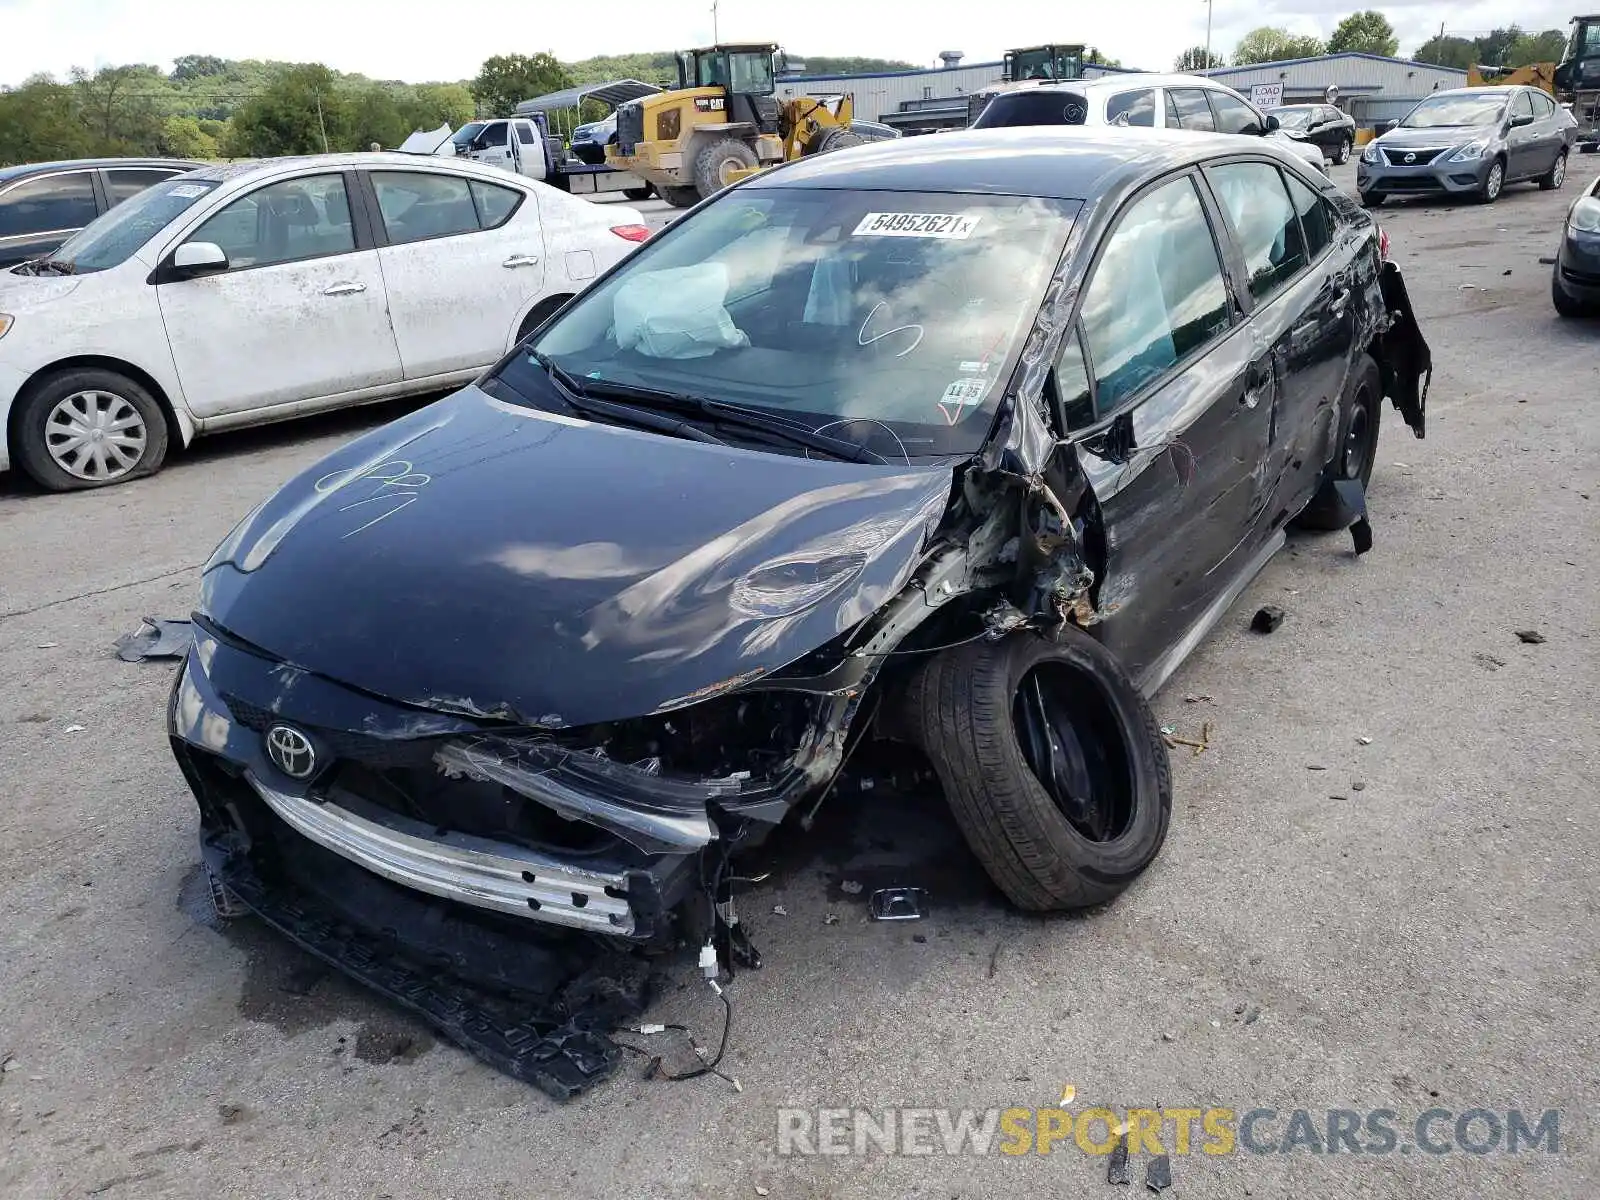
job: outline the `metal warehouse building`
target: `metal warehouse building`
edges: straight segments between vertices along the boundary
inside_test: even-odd
[[[1338,105],[1352,114],[1359,126],[1368,127],[1403,115],[1414,103],[1434,91],[1465,86],[1466,71],[1357,52],[1344,53],[1215,70],[1207,74],[1248,96],[1255,84],[1282,84],[1283,103],[1322,100],[1329,85],[1338,87]],[[785,99],[804,94],[852,93],[857,118],[888,123],[908,133],[966,125],[966,96],[1002,80],[1002,61],[963,64],[956,52],[948,52],[944,68],[851,75],[786,75],[777,80],[778,95]],[[1086,77],[1131,73],[1129,68],[1085,67]]]

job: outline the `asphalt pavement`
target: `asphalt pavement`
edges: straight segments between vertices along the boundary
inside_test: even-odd
[[[1600,862],[1595,854],[1600,748],[1596,631],[1600,631],[1600,323],[1562,322],[1550,308],[1548,265],[1565,205],[1600,166],[1587,156],[1561,194],[1514,186],[1497,205],[1398,204],[1380,212],[1435,356],[1426,441],[1387,410],[1370,500],[1375,548],[1358,561],[1345,535],[1296,536],[1157,699],[1160,719],[1205,751],[1174,750],[1176,809],[1167,849],[1129,893],[1101,911],[1050,920],[1017,915],[991,892],[935,804],[906,813],[868,793],[832,808],[814,837],[789,837],[744,908],[766,966],[737,977],[726,1082],[645,1080],[642,1059],[565,1107],[482,1066],[249,921],[210,920],[198,868],[193,805],[165,742],[163,711],[172,665],[116,661],[110,646],[144,617],[186,615],[202,561],[237,519],[277,484],[398,408],[372,409],[201,440],[152,480],[60,497],[0,478],[0,1192],[5,1197],[931,1197],[1121,1195],[1073,1136],[1019,1155],[1014,1112],[987,1154],[887,1154],[817,1108],[988,1110],[1086,1107],[1233,1110],[1234,1152],[1208,1154],[1196,1139],[1170,1160],[1176,1197],[1579,1197],[1600,1186],[1595,1113],[1600,1112]],[[929,914],[919,922],[873,923],[854,884],[879,879],[929,887]],[[665,990],[649,1019],[685,1023],[714,1045],[722,1009],[688,974]],[[1471,1111],[1486,1110],[1501,1129],[1558,1114],[1537,1148],[1486,1145],[1490,1119]],[[781,1154],[779,1108],[813,1130],[812,1144],[851,1153]],[[1357,1114],[1362,1151],[1329,1134],[1330,1109]],[[1288,612],[1273,635],[1248,632],[1250,613],[1269,602]],[[648,1041],[681,1068],[691,1060],[672,1032]],[[1367,1132],[1383,1110],[1399,1134],[1388,1153]]]

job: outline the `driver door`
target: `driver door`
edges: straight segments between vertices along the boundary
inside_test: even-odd
[[[516,167],[510,122],[499,120],[488,123],[475,139],[470,157],[476,161],[514,171]]]
[[[1508,165],[1507,170],[1507,181],[1525,178],[1543,171],[1549,165],[1540,163],[1540,143],[1531,96],[1525,89],[1518,92],[1508,110],[1508,124],[1518,120],[1526,122],[1519,127],[1509,126],[1506,136]]]

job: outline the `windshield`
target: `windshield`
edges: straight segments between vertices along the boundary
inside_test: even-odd
[[[646,244],[621,269],[573,304],[531,347],[578,380],[651,387],[760,409],[893,457],[969,453],[980,447],[1077,210],[1077,202],[1011,196],[770,188],[732,193]],[[524,397],[544,393],[541,368],[526,351],[508,361],[499,376]]]
[[[1399,123],[1401,128],[1429,128],[1491,125],[1501,119],[1508,99],[1504,92],[1486,95],[1455,94],[1434,96],[1422,101]]]
[[[1079,54],[1050,47],[1031,51],[1015,53],[1012,58],[1012,80],[1047,79],[1073,79],[1082,75]]]
[[[69,265],[73,274],[89,274],[119,266],[137,250],[218,185],[218,181],[179,176],[172,181],[149,187],[105,213],[68,240],[50,256],[52,261]]]
[[[485,126],[486,122],[474,121],[465,125],[450,138],[451,143],[458,147],[468,147]]]
[[[1304,129],[1312,122],[1313,110],[1309,108],[1293,108],[1285,107],[1270,110],[1270,115],[1275,116],[1278,120],[1280,127],[1284,129]]]

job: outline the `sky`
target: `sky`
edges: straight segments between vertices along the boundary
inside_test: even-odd
[[[337,70],[411,81],[469,79],[490,54],[550,52],[567,61],[595,55],[687,48],[712,41],[711,0],[453,0],[447,5],[415,0],[0,0],[0,84],[16,84],[37,71],[64,76],[68,69],[147,61],[168,68],[176,55],[195,53],[224,57],[323,62]],[[1006,47],[1052,42],[1087,42],[1128,66],[1168,70],[1177,53],[1206,39],[1206,0],[1130,0],[1106,5],[1065,5],[1056,0],[1011,0],[988,8],[963,0],[887,0],[781,8],[771,0],[719,0],[718,29],[723,40],[777,41],[793,54],[866,55],[935,66],[940,50],[963,50],[969,62],[996,59]],[[1469,36],[1515,21],[1528,30],[1567,27],[1573,0],[1466,0],[1443,5],[1436,0],[1390,0],[1382,5],[1408,54],[1440,27]],[[1354,6],[1350,0],[1213,0],[1212,47],[1226,54],[1250,28],[1270,23],[1325,37]],[[841,14],[831,25],[818,14]],[[784,12],[800,17],[785,28]]]

